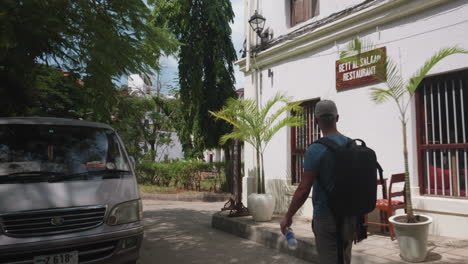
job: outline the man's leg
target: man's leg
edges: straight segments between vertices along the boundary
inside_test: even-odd
[[[337,247],[337,233],[335,221],[334,217],[330,216],[324,217],[317,217],[313,219],[313,230],[315,237],[316,244],[318,253],[319,254],[320,264],[337,264],[338,260]],[[348,218],[344,220],[342,231],[344,251],[344,259],[346,264],[349,264],[351,260],[351,256],[352,242],[354,231],[354,221]]]
[[[337,235],[335,222],[333,217],[329,216],[324,217],[315,217],[313,220],[313,233],[314,231],[316,245],[319,256],[320,264],[337,264],[337,240],[336,235]]]

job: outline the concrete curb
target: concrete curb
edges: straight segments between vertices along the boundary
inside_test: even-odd
[[[156,200],[179,201],[194,201],[215,202],[228,201],[232,194],[224,193],[197,193],[183,194],[185,193],[179,194],[153,194],[140,192],[140,197],[143,199],[152,200]]]
[[[250,216],[242,217],[229,217],[226,212],[217,212],[212,217],[212,227],[232,234],[243,238],[251,240],[295,257],[301,259],[314,263],[318,263],[319,261],[316,251],[311,249],[315,248],[315,241],[308,239],[296,236],[298,243],[298,248],[295,250],[288,250],[284,236],[279,231],[278,224],[280,218],[276,219],[276,218],[271,221],[271,225],[267,226],[264,224],[254,222]]]

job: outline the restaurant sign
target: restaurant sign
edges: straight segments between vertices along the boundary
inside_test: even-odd
[[[381,82],[381,78],[377,78],[377,74],[385,77],[385,75],[386,47],[380,48],[366,52],[359,55],[336,61],[336,87],[337,91],[340,91],[352,88],[358,86]]]

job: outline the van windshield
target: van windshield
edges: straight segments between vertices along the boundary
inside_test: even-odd
[[[114,131],[108,129],[88,127],[43,125],[0,125],[0,183],[12,183],[38,181],[53,181],[101,179],[120,177],[129,173],[129,163],[123,154],[123,150]]]

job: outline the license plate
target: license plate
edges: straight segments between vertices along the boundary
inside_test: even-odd
[[[38,256],[34,257],[34,264],[78,264],[78,254],[77,250],[72,252],[63,253],[48,255]]]

